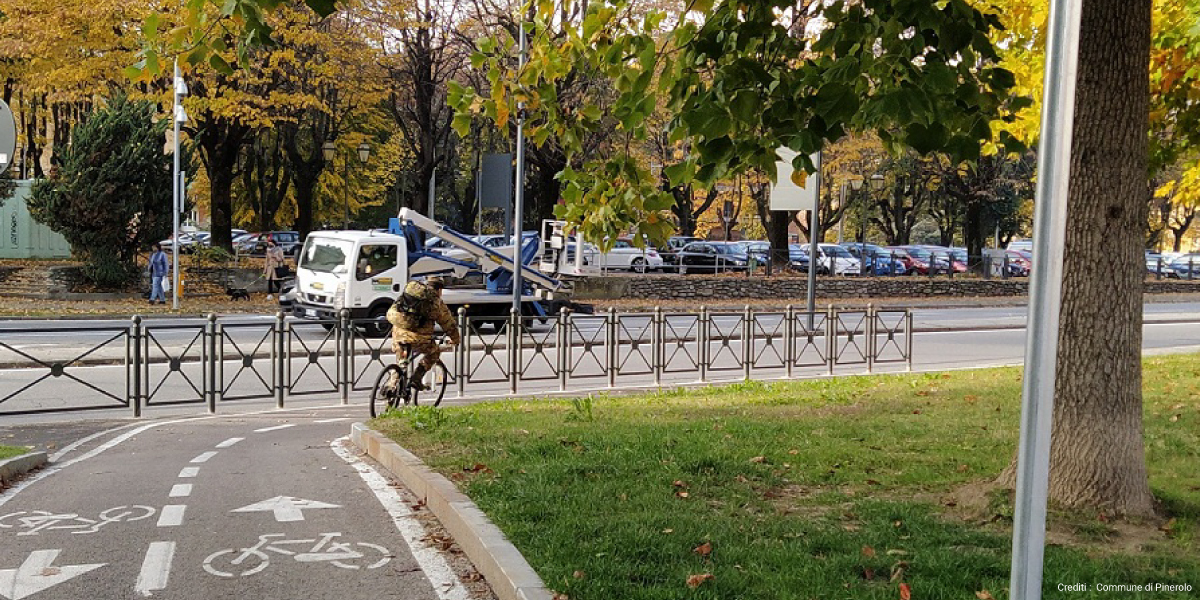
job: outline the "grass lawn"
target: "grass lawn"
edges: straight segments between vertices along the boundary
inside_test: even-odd
[[[574,600],[697,598],[728,599],[938,599],[1007,598],[1012,505],[1005,493],[970,496],[970,484],[991,481],[1013,458],[1019,423],[1020,370],[996,369],[938,374],[841,378],[836,380],[742,385],[659,394],[560,401],[504,402],[394,414],[372,423],[457,483],[514,542],[550,587]],[[1132,525],[1112,522],[1099,515],[1054,512],[1045,571],[1045,598],[1197,598],[1200,594],[1200,365],[1195,355],[1146,360],[1145,430],[1151,485],[1172,520]],[[1190,584],[1190,592],[1059,592],[1058,584]]]
[[[28,448],[15,446],[0,445],[0,460],[6,459],[25,454],[31,451]]]

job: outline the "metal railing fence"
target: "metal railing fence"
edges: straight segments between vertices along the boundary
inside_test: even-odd
[[[913,355],[913,320],[911,311],[867,309],[804,311],[794,309],[760,312],[748,307],[741,311],[700,311],[580,314],[565,310],[554,316],[467,317],[461,310],[457,320],[464,342],[441,357],[450,376],[447,398],[579,391],[843,373],[871,372],[879,364],[906,364],[911,371]],[[199,324],[152,325],[135,316],[128,327],[52,329],[66,337],[93,336],[83,349],[63,349],[41,356],[28,349],[0,341],[0,357],[9,372],[25,377],[10,389],[0,389],[0,416],[78,410],[125,408],[138,417],[149,407],[203,403],[214,414],[225,401],[270,400],[281,409],[291,397],[332,395],[349,404],[352,393],[368,391],[381,371],[394,361],[390,338],[373,338],[363,334],[374,321],[351,320],[345,312],[338,320],[294,321],[279,315],[266,322],[222,322],[212,315]],[[70,381],[75,386],[46,390],[52,380]]]

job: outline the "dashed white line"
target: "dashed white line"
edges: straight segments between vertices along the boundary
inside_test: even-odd
[[[157,523],[157,527],[169,527],[178,526],[182,524],[187,505],[165,505],[160,513],[160,517]]]
[[[232,446],[245,439],[240,437],[234,437],[226,440],[220,443],[215,446],[217,448],[228,448]]]
[[[192,491],[192,484],[175,484],[172,488],[168,496],[174,498],[177,497],[189,497]]]
[[[190,462],[195,464],[198,463],[204,463],[219,453],[216,451],[209,451],[201,454],[191,460]]]
[[[255,433],[261,433],[284,429],[287,428],[293,427],[297,424],[285,424],[269,427],[262,428],[254,430]]]
[[[348,439],[344,437],[331,442],[332,450],[353,467],[372,490],[391,517],[396,527],[404,538],[421,570],[431,583],[434,591],[440,600],[469,600],[468,592],[442,555],[427,542],[428,533],[388,481],[372,467],[359,459],[341,445]]]
[[[165,589],[168,582],[175,549],[175,542],[170,541],[151,542],[146,555],[135,586],[136,591],[147,597],[151,596],[153,591]]]
[[[345,421],[351,419],[348,417],[344,417],[340,418],[334,418],[319,420],[314,421],[314,423],[321,424],[338,422]]]
[[[178,476],[180,478],[192,478],[196,477],[199,471],[199,467],[184,467],[180,472]]]

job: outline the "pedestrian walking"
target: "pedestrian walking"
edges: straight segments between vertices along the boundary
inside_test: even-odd
[[[155,242],[152,246],[152,253],[150,258],[149,267],[151,279],[149,301],[150,304],[165,304],[165,298],[163,286],[163,280],[166,276],[168,271],[168,261],[165,252],[162,251],[160,243]]]
[[[273,295],[279,292],[282,285],[282,281],[288,274],[288,268],[285,261],[285,256],[283,250],[274,239],[268,239],[267,244],[265,265],[264,268],[264,277],[267,281],[268,287],[268,299],[273,299]]]

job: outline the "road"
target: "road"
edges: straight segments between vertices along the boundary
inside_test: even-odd
[[[439,548],[448,539],[411,496],[357,456],[343,440],[359,411],[337,409],[162,421],[112,432],[60,456],[53,466],[0,495],[0,598],[44,600],[90,598],[157,598],[187,600],[259,598],[269,600],[371,598],[409,600],[492,598],[461,556]]]

